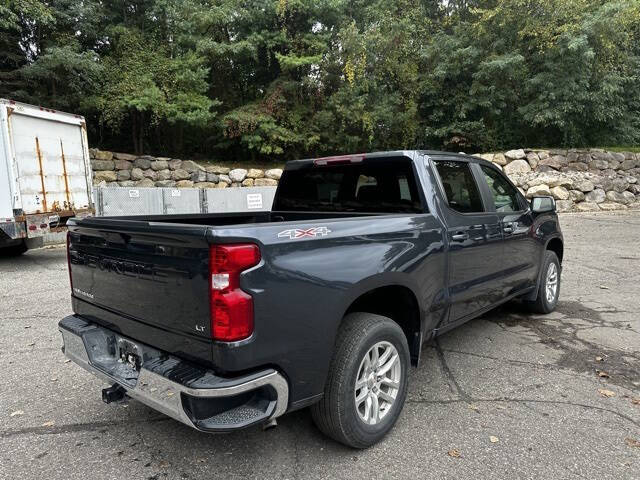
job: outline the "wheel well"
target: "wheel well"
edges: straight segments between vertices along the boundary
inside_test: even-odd
[[[548,243],[546,247],[546,249],[554,252],[557,256],[560,263],[562,263],[563,257],[563,245],[562,241],[558,238],[552,238]]]
[[[419,355],[421,346],[420,341],[420,308],[414,293],[407,287],[396,285],[377,288],[362,295],[355,300],[346,311],[345,315],[354,312],[366,312],[385,316],[395,321],[402,329],[407,337],[412,363],[416,365]]]

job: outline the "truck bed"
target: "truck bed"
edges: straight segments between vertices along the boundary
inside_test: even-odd
[[[213,368],[221,366],[213,359],[209,304],[209,249],[211,244],[247,242],[257,243],[265,260],[270,261],[273,254],[293,242],[304,243],[305,239],[282,238],[282,232],[310,229],[318,225],[334,227],[339,222],[347,233],[361,231],[367,219],[391,217],[377,227],[390,232],[397,230],[399,222],[405,225],[411,215],[321,212],[261,212],[253,214],[239,213],[118,217],[93,217],[69,221],[69,256],[72,284],[72,302],[76,313],[121,334],[147,343],[157,348]],[[325,243],[329,239],[311,239]]]

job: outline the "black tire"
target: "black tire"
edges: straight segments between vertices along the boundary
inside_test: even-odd
[[[24,241],[18,244],[6,247],[0,247],[0,256],[10,257],[13,256],[17,256],[21,255],[29,249]]]
[[[407,340],[403,330],[389,318],[369,313],[352,313],[345,317],[338,333],[336,344],[325,387],[323,398],[311,407],[312,418],[317,426],[324,434],[345,445],[355,448],[366,448],[378,442],[392,429],[400,414],[406,399],[410,358]],[[357,412],[355,402],[355,388],[358,372],[365,355],[379,342],[389,342],[397,351],[401,369],[399,384],[395,400],[376,425],[367,425]]]
[[[561,282],[561,267],[557,256],[555,252],[547,250],[543,260],[538,288],[537,297],[534,301],[525,301],[524,303],[527,308],[534,313],[547,314],[552,312],[555,308],[557,304],[560,292]],[[557,273],[557,285],[554,298],[550,301],[547,297],[547,282],[549,281],[548,274],[551,264],[555,265],[555,270]]]

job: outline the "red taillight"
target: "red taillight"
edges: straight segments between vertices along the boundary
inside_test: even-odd
[[[260,263],[260,252],[258,246],[253,244],[234,244],[232,245],[215,245],[210,247],[209,258],[209,276],[211,323],[211,335],[215,340],[224,341],[237,341],[249,337],[253,332],[253,306],[252,297],[239,288],[240,274],[245,270]]]
[[[71,289],[73,294],[72,274],[71,271],[70,249],[70,232],[68,231],[67,230],[66,241],[67,260],[68,270],[69,280]]]

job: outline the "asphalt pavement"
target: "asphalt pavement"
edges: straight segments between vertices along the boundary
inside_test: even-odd
[[[517,305],[508,304],[441,337],[436,343],[426,346],[421,365],[411,372],[409,397],[398,424],[383,442],[363,452],[346,448],[320,435],[306,410],[283,416],[277,428],[265,431],[258,427],[226,435],[201,434],[133,400],[117,405],[105,405],[99,396],[104,384],[62,356],[57,321],[71,313],[64,247],[35,249],[18,258],[0,258],[0,479],[101,479],[306,478],[561,479],[640,479],[640,290],[640,212],[619,214],[574,214],[561,216],[566,245],[560,300],[556,312],[545,316],[527,314]]]

